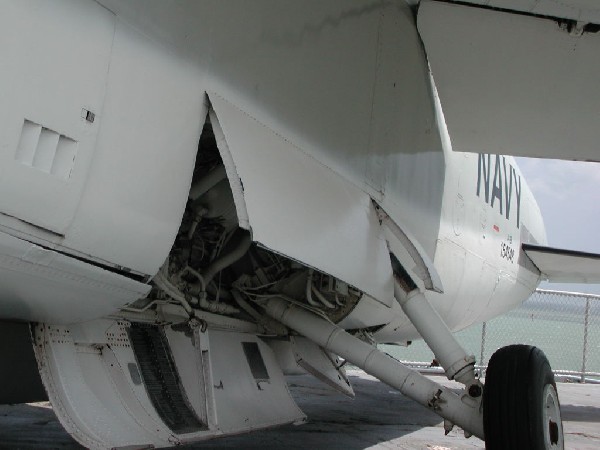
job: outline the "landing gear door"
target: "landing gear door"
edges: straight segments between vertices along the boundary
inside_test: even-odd
[[[383,230],[390,252],[411,276],[413,280],[422,282],[425,289],[441,293],[443,292],[443,286],[439,275],[432,261],[417,239],[408,232],[406,226],[401,226],[396,222],[378,205],[374,201],[374,205],[382,225]]]
[[[214,127],[221,130],[222,138],[216,135],[228,173],[235,171],[234,200],[236,196],[236,184],[242,192],[247,217],[239,216],[240,225],[247,220],[252,231],[252,239],[265,247],[329,274],[361,290],[387,306],[394,300],[388,250],[381,234],[381,228],[369,196],[356,186],[326,166],[320,163],[312,156],[216,93],[208,93],[215,113],[212,117]],[[240,214],[242,201],[236,201],[236,208]],[[223,140],[228,144],[224,152]]]
[[[351,398],[355,396],[353,389],[345,373],[342,363],[338,357],[328,352],[308,339],[300,336],[293,336],[292,340],[294,356],[298,365],[317,378],[334,389]]]

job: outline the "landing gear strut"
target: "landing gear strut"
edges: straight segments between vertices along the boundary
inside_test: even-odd
[[[481,396],[474,398],[467,390],[457,393],[427,378],[397,361],[378,349],[349,334],[342,329],[315,314],[279,298],[270,298],[263,307],[270,316],[314,342],[323,348],[336,354],[426,407],[432,410],[452,424],[456,424],[466,431],[483,439],[483,422],[480,407]]]
[[[466,437],[473,434],[485,440],[487,450],[515,449],[520,450],[564,450],[563,434],[559,402],[553,375],[547,359],[541,350],[531,346],[517,345],[502,348],[493,355],[488,368],[485,387],[476,377],[474,370],[475,358],[465,353],[443,321],[424,296],[415,286],[396,276],[394,293],[403,310],[442,364],[449,379],[454,379],[466,385],[461,392],[454,392],[414,371],[372,346],[349,334],[342,329],[308,311],[290,304],[283,298],[272,298],[263,305],[267,314],[329,351],[333,352],[445,418],[444,428],[448,431],[456,424],[465,430]]]

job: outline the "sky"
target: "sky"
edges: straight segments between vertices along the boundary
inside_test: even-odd
[[[548,237],[548,246],[600,254],[600,163],[563,161],[545,159],[517,158],[517,162],[540,207],[544,220]],[[565,290],[600,294],[600,285],[584,285],[545,283],[541,287],[548,289]]]

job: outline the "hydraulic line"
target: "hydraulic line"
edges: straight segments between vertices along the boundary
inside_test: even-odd
[[[242,230],[243,234],[240,241],[234,249],[229,252],[222,255],[217,258],[206,268],[202,274],[205,286],[208,286],[216,274],[242,258],[250,248],[252,242],[251,237],[249,232]]]
[[[154,278],[153,282],[170,297],[179,302],[190,317],[194,317],[194,309],[191,307],[184,294],[170,282],[161,270]],[[224,303],[210,302],[206,298],[202,297],[198,299],[194,298],[193,303],[197,304],[201,309],[218,314],[234,314],[239,313],[239,309]]]
[[[320,302],[328,308],[331,309],[335,309],[335,305],[334,305],[326,299],[320,291],[313,285],[312,286],[312,290],[315,295]]]
[[[193,309],[188,302],[183,294],[174,286],[172,284],[163,273],[163,268],[158,273],[153,279],[153,283],[166,293],[170,297],[180,303],[188,315],[193,316]]]
[[[314,270],[309,268],[306,287],[306,298],[309,304],[313,306],[321,306],[318,302],[314,301],[312,297],[313,292],[317,298],[321,303],[323,305],[330,309],[335,309],[335,305],[328,301],[319,290],[315,287],[313,283],[314,277]]]
[[[226,171],[224,165],[220,165],[211,171],[206,175],[199,180],[192,186],[190,190],[189,197],[192,201],[196,200],[207,192],[221,181],[226,178]]]

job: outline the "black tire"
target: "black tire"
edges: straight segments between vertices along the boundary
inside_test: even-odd
[[[526,345],[512,345],[500,349],[494,353],[488,364],[483,395],[483,418],[486,450],[543,450],[564,448],[562,422],[560,418],[560,407],[553,374],[546,356],[539,348]]]

